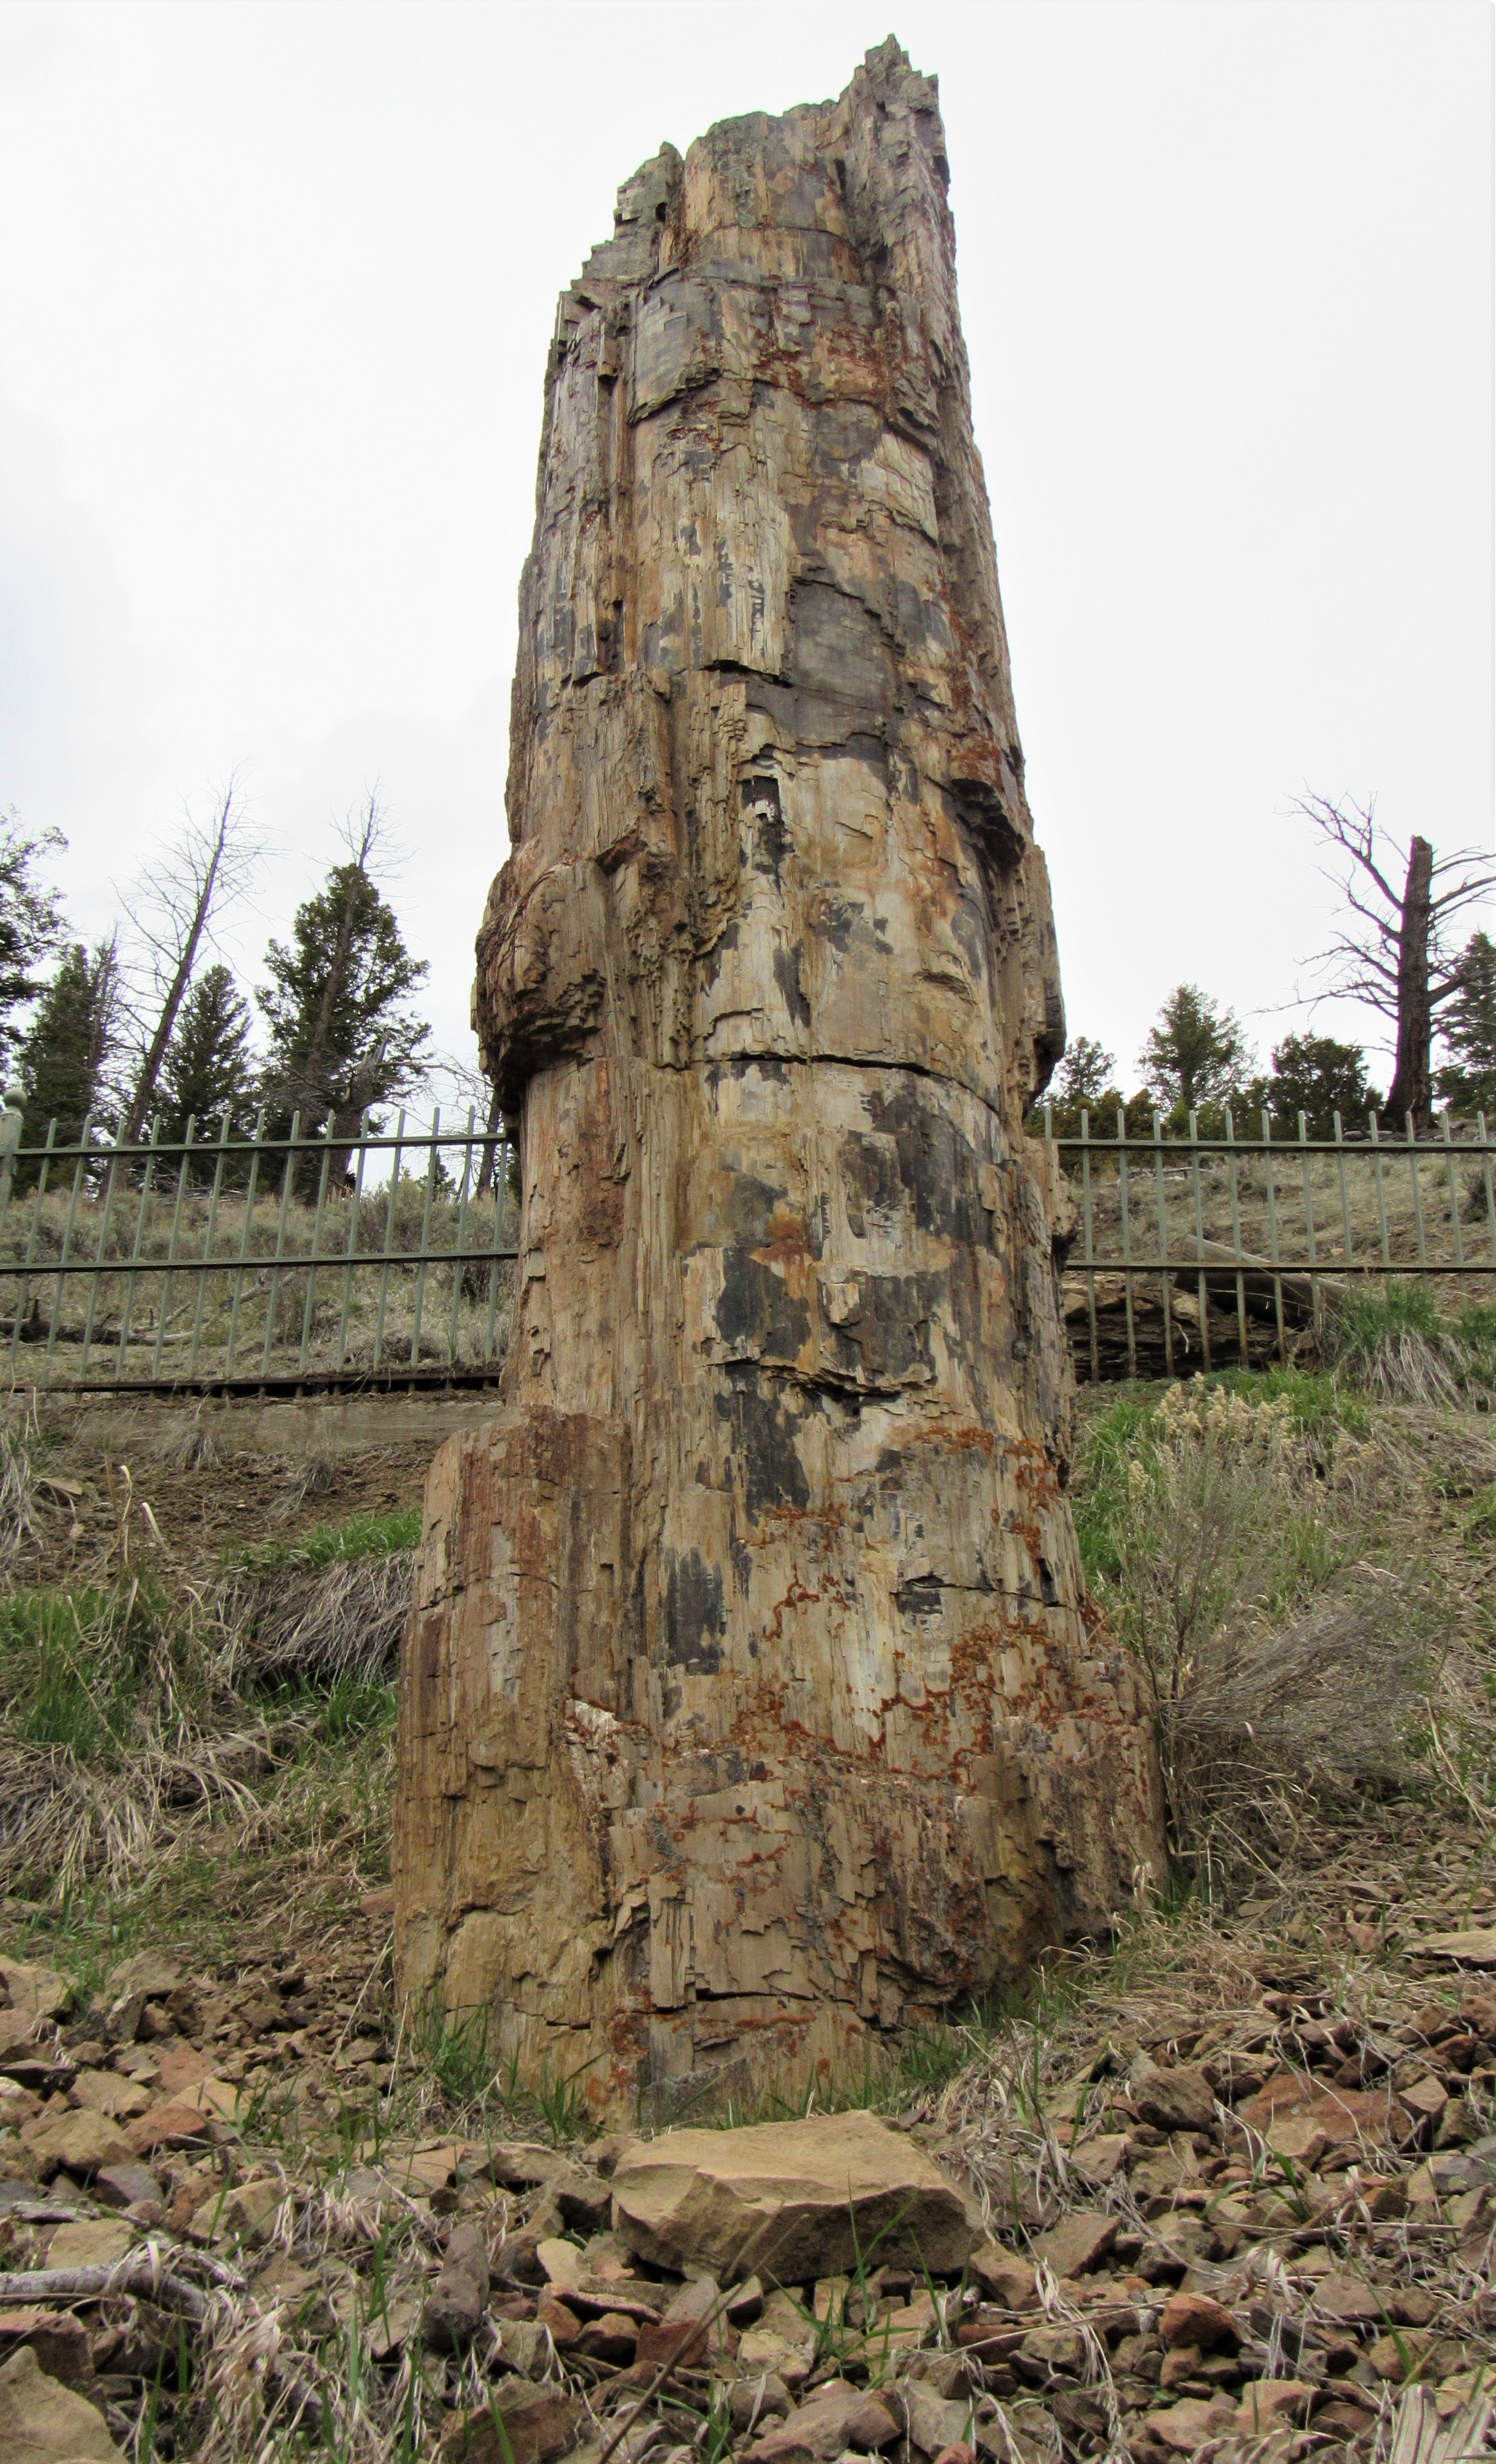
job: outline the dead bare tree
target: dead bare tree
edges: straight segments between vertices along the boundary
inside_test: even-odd
[[[1415,834],[1405,848],[1375,824],[1375,800],[1366,805],[1309,796],[1297,804],[1333,860],[1324,869],[1340,892],[1351,920],[1310,962],[1327,971],[1322,994],[1362,1001],[1394,1023],[1396,1067],[1384,1111],[1391,1125],[1400,1128],[1411,1114],[1416,1133],[1427,1133],[1433,1123],[1431,1050],[1438,1012],[1461,991],[1463,957],[1448,937],[1451,919],[1490,891],[1496,870],[1478,849],[1464,848],[1438,858],[1429,840]]]
[[[145,952],[149,981],[145,1015],[155,1021],[147,1036],[143,1029],[142,1060],[121,1131],[121,1143],[131,1143],[141,1134],[184,1000],[205,940],[210,939],[212,918],[249,888],[260,848],[250,833],[236,772],[217,798],[210,821],[200,825],[188,815],[180,834],[159,863],[143,871],[136,902],[121,901]]]

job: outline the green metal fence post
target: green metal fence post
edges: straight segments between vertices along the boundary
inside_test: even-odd
[[[335,1368],[341,1373],[344,1363],[353,1272],[353,1265],[362,1207],[362,1192],[365,1162],[368,1114],[366,1111],[361,1113],[355,1185],[350,1203],[350,1219],[343,1277]]]
[[[1349,1208],[1344,1144],[1340,1112],[1336,1110],[1332,1113],[1333,1134],[1337,1152],[1337,1163],[1342,1214],[1342,1224],[1346,1263],[1351,1264],[1353,1260],[1353,1243]]]
[[[1155,1174],[1159,1233],[1159,1253],[1162,1269],[1160,1278],[1166,1374],[1171,1379],[1175,1375],[1168,1229],[1163,1162],[1162,1125],[1160,1113],[1155,1109],[1152,1115],[1155,1155]]]
[[[212,1253],[218,1207],[225,1165],[230,1118],[227,1108],[222,1119],[205,1234],[203,1261],[198,1276],[197,1294],[187,1368],[188,1379],[195,1377],[199,1354],[208,1284],[212,1267]]]
[[[475,1108],[470,1104],[466,1135],[455,1245],[460,1255],[452,1266],[452,1284],[448,1343],[448,1362],[450,1367],[455,1362],[458,1328],[458,1314],[464,1270],[461,1253],[464,1248],[469,1182],[472,1169],[473,1136]]]
[[[1369,1137],[1374,1151],[1374,1170],[1378,1210],[1380,1249],[1383,1266],[1390,1269],[1391,1262],[1382,1161],[1379,1139],[1379,1124],[1375,1111],[1371,1111],[1368,1115]]]
[[[249,1255],[255,1198],[260,1140],[263,1133],[264,1111],[263,1107],[257,1115],[252,1135],[253,1141],[249,1179],[247,1186],[244,1220],[231,1294],[226,1352],[225,1379],[231,1377],[237,1339],[238,1319],[246,1266]]]
[[[1239,1333],[1239,1346],[1243,1368],[1250,1368],[1250,1352],[1247,1330],[1243,1262],[1238,1170],[1232,1113],[1229,1105],[1223,1108],[1227,1147],[1233,1236],[1233,1250],[1237,1263],[1236,1284]]]
[[[1463,1267],[1464,1263],[1460,1210],[1458,1177],[1455,1152],[1452,1137],[1450,1112],[1447,1106],[1443,1117],[1443,1138],[1447,1155],[1451,1221],[1455,1242],[1457,1265]]]
[[[53,1357],[59,1322],[65,1280],[64,1269],[68,1264],[85,1165],[89,1152],[90,1119],[85,1118],[81,1132],[56,1280],[56,1290],[52,1310],[45,1356],[50,1364]]]
[[[268,1373],[275,1328],[279,1283],[289,1205],[297,1168],[300,1114],[298,1109],[293,1112],[286,1148],[286,1167],[282,1181],[277,1220],[275,1246],[268,1292],[266,1325],[261,1366],[262,1375]]]
[[[1084,1257],[1087,1268],[1088,1305],[1091,1382],[1099,1382],[1099,1352],[1094,1272],[1090,1271],[1093,1255],[1093,1226],[1089,1111],[1083,1107],[1081,1114]]]
[[[1406,1136],[1412,1180],[1418,1259],[1420,1266],[1426,1264],[1424,1233],[1420,1196],[1418,1145],[1413,1112],[1410,1109],[1406,1114]]]
[[[1198,1266],[1198,1298],[1202,1369],[1208,1374],[1212,1368],[1209,1324],[1209,1299],[1205,1267],[1203,1217],[1198,1136],[1198,1111],[1192,1108],[1188,1114],[1188,1133],[1190,1148]]]
[[[161,1124],[159,1114],[151,1122],[138,1210],[136,1230],[121,1302],[121,1329],[118,1357],[118,1374],[122,1376],[132,1320],[151,1192],[151,1184]]]
[[[1281,1276],[1277,1271],[1279,1261],[1276,1217],[1276,1165],[1271,1141],[1271,1125],[1268,1111],[1265,1107],[1261,1113],[1262,1139],[1265,1152],[1270,1262],[1274,1269],[1273,1282],[1276,1324],[1280,1360],[1287,1366],[1287,1355]]]
[[[314,1313],[315,1288],[320,1244],[320,1237],[327,1189],[335,1123],[330,1118],[325,1128],[314,1221],[311,1256],[309,1263],[297,1368],[298,1375],[305,1370],[307,1353]]]
[[[101,1224],[97,1237],[94,1270],[90,1278],[79,1371],[79,1378],[86,1378],[93,1340],[96,1316],[106,1255],[113,1208],[120,1168],[118,1155],[111,1158],[107,1177]]]
[[[384,1243],[385,1261],[382,1265],[378,1298],[373,1366],[377,1370],[381,1364],[390,1267],[389,1260],[393,1250],[402,1149],[407,1116],[406,1109],[402,1108],[398,1113]]]
[[[30,1288],[30,1273],[33,1264],[54,1148],[56,1121],[55,1117],[48,1122],[19,1287],[14,1306],[11,1339],[12,1374],[17,1361],[21,1333]]]
[[[1121,1233],[1127,1347],[1130,1377],[1136,1377],[1136,1366],[1130,1233],[1130,1203],[1127,1158],[1125,1111],[1119,1107],[1116,1112],[1117,1161],[1121,1216]]]
[[[434,1107],[432,1115],[428,1170],[424,1202],[409,1358],[412,1368],[418,1364],[430,1219],[435,1185],[439,1165],[439,1138],[440,1108]]]
[[[1477,1116],[1482,1154],[1484,1182],[1492,1262],[1496,1266],[1496,1199],[1493,1195],[1492,1170],[1485,1113],[1482,1110]]]
[[[1317,1324],[1318,1314],[1318,1294],[1317,1280],[1313,1271],[1317,1256],[1306,1113],[1301,1110],[1297,1115],[1299,1139],[1302,1152],[1302,1167],[1308,1255],[1310,1266],[1309,1284],[1311,1311]]]
[[[159,1378],[162,1355],[165,1337],[169,1295],[174,1277],[185,1195],[189,1178],[197,1116],[190,1115],[186,1125],[165,1265],[161,1279],[156,1337],[152,1357],[151,1375],[153,1380]]]

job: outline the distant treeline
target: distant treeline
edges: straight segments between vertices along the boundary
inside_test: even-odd
[[[429,1025],[414,1004],[429,965],[410,957],[398,917],[375,876],[384,825],[372,796],[340,833],[341,851],[318,891],[297,909],[288,941],[269,940],[260,982],[248,994],[215,947],[214,925],[251,885],[260,855],[231,782],[203,825],[189,821],[162,862],[143,875],[109,935],[90,947],[73,935],[50,869],[63,843],[55,831],[28,832],[14,814],[0,824],[0,1067],[21,1089],[27,1145],[39,1143],[54,1121],[57,1144],[77,1139],[85,1122],[123,1141],[142,1138],[157,1121],[164,1141],[182,1140],[192,1122],[200,1138],[245,1135],[262,1112],[267,1135],[284,1137],[297,1115],[302,1133],[355,1136],[363,1114],[417,1087],[430,1059]]]

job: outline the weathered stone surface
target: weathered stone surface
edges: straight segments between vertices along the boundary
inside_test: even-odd
[[[491,2390],[488,2409],[478,2413],[451,2412],[443,2427],[439,2453],[452,2464],[549,2464],[575,2445],[583,2408],[580,2400],[552,2386],[534,2387],[519,2378],[499,2381]]]
[[[1078,2277],[1096,2265],[1107,2254],[1117,2234],[1118,2218],[1078,2210],[1062,2218],[1057,2225],[1038,2236],[1034,2246],[1038,2255],[1045,2261],[1057,2277]]]
[[[615,2230],[639,2255],[660,2266],[708,2268],[720,2282],[731,2283],[751,2272],[793,2285],[850,2267],[858,2251],[875,2250],[880,2263],[910,2262],[937,2274],[960,2268],[975,2242],[961,2200],[949,2180],[909,2140],[864,2111],[732,2130],[678,2130],[626,2150],[613,2176]]]
[[[61,2168],[85,2179],[101,2167],[121,2164],[136,2152],[118,2125],[103,2115],[78,2108],[59,2115],[44,2114],[23,2127],[22,2140],[44,2180]]]
[[[445,2261],[429,2290],[422,2323],[423,2340],[432,2350],[461,2352],[473,2339],[487,2304],[490,2277],[488,2249],[480,2228],[471,2224],[455,2228],[450,2239]]]
[[[1024,794],[988,508],[972,429],[936,90],[888,42],[834,103],[722,123],[680,157],[668,147],[620,191],[616,231],[562,297],[548,374],[535,543],[522,584],[508,801],[512,845],[479,933],[475,1021],[522,1156],[519,1287],[500,1418],[450,1442],[434,1463],[404,1664],[395,1859],[397,1966],[405,1993],[491,2014],[490,2045],[529,2078],[578,2073],[594,2109],[654,2119],[822,2069],[859,2075],[881,2037],[1019,1969],[1036,1948],[1108,1918],[1140,1861],[1162,1869],[1155,1767],[1122,1655],[1089,1613],[1063,1484],[1072,1408],[1052,1258],[1063,1204],[1021,1122],[1065,1040],[1047,891]]]
[[[1133,2067],[1130,2085],[1132,2100],[1143,2121],[1164,2131],[1211,2131],[1216,2124],[1215,2096],[1201,2067],[1184,2062],[1168,2069],[1141,2062]]]
[[[1194,2291],[1177,2293],[1162,2306],[1157,2328],[1166,2347],[1193,2346],[1201,2351],[1214,2351],[1222,2345],[1234,2350],[1242,2341],[1241,2331],[1231,2313],[1209,2296]]]
[[[99,2411],[86,2399],[44,2374],[31,2347],[24,2346],[0,2367],[0,2454],[7,2464],[122,2464],[121,2452],[111,2437]]]

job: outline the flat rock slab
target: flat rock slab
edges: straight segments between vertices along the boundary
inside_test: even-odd
[[[1496,1967],[1496,1928],[1487,1927],[1447,1932],[1420,1938],[1409,1944],[1408,1948],[1415,1955],[1427,1955],[1478,1967]]]
[[[662,2267],[702,2267],[728,2284],[754,2271],[781,2283],[799,2283],[851,2268],[859,2252],[867,2264],[921,2264],[935,2274],[955,2273],[966,2262],[976,2240],[956,2188],[908,2139],[865,2112],[723,2131],[682,2130],[627,2147],[613,2175],[614,2230],[635,2254]]]
[[[1057,2277],[1076,2277],[1094,2266],[1107,2255],[1116,2237],[1119,2220],[1116,2216],[1078,2211],[1063,2218],[1054,2228],[1039,2236],[1034,2245],[1037,2255],[1045,2260]]]
[[[0,2454],[7,2464],[123,2464],[122,2456],[96,2406],[42,2372],[34,2353],[24,2345],[0,2369]]]

